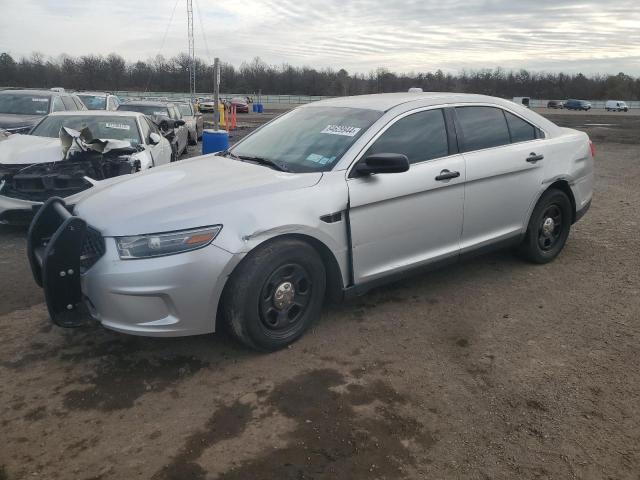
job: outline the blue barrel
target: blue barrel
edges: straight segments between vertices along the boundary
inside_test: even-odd
[[[253,103],[252,106],[252,112],[256,113],[257,111],[257,104]]]
[[[202,154],[207,154],[222,151],[228,149],[229,145],[229,135],[227,131],[223,130],[219,130],[217,131],[209,129],[204,129],[202,137]]]
[[[263,113],[264,109],[263,106],[264,105],[260,103],[258,104],[257,105],[257,109],[258,113]]]

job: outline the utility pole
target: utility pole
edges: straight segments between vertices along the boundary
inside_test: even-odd
[[[196,98],[195,77],[196,74],[195,69],[195,53],[194,44],[193,21],[193,13],[192,0],[187,0],[188,26],[189,61],[189,85],[191,102],[195,103]]]
[[[220,75],[220,69],[219,58],[215,56],[214,61],[214,119],[214,129],[216,132],[219,128],[219,112],[218,108],[219,102],[219,97]]]

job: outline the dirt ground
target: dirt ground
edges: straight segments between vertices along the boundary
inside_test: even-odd
[[[175,339],[156,339],[125,336],[94,326],[67,331],[49,324],[40,290],[32,282],[26,260],[24,230],[3,228],[0,237],[0,479],[240,479],[522,479],[640,479],[640,117],[557,113],[551,113],[555,122],[587,129],[597,143],[595,199],[591,211],[572,231],[568,245],[556,262],[543,266],[529,265],[503,251],[394,284],[355,300],[327,308],[320,322],[292,348],[264,356],[237,346],[224,334]],[[586,122],[616,125],[584,127]]]

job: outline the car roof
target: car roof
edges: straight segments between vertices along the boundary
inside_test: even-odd
[[[83,95],[102,96],[106,96],[113,95],[113,94],[108,92],[92,91],[81,91],[77,92],[73,92],[79,95]]]
[[[513,107],[514,103],[512,101],[490,96],[474,94],[439,92],[404,92],[400,93],[394,93],[374,94],[344,97],[338,97],[319,101],[307,104],[303,107],[328,106],[369,109],[385,112],[397,106],[409,103],[414,103],[418,106],[424,106],[439,105],[453,103],[490,103],[504,106]]]
[[[0,90],[0,94],[7,93],[29,94],[38,95],[58,95],[67,93],[69,92],[59,92],[50,90],[42,89],[8,89],[4,90]]]
[[[78,110],[76,111],[62,111],[50,113],[49,116],[71,116],[75,115],[92,116],[109,116],[111,117],[116,116],[123,117],[140,116],[144,116],[144,114],[140,112],[127,111],[121,110],[114,111],[94,110]]]
[[[174,103],[176,102],[160,101],[134,100],[136,101],[129,101],[120,105],[123,106],[132,105],[145,106],[164,107],[176,104]]]

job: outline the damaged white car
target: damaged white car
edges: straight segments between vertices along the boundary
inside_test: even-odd
[[[80,112],[62,112],[50,114],[34,127],[30,135],[12,135],[0,144],[0,224],[28,224],[33,216],[33,209],[52,196],[64,198],[73,205],[77,194],[93,186],[97,181],[169,163],[172,152],[169,142],[150,119],[141,113],[122,112],[84,111]],[[75,141],[69,140],[70,131],[78,131]]]

